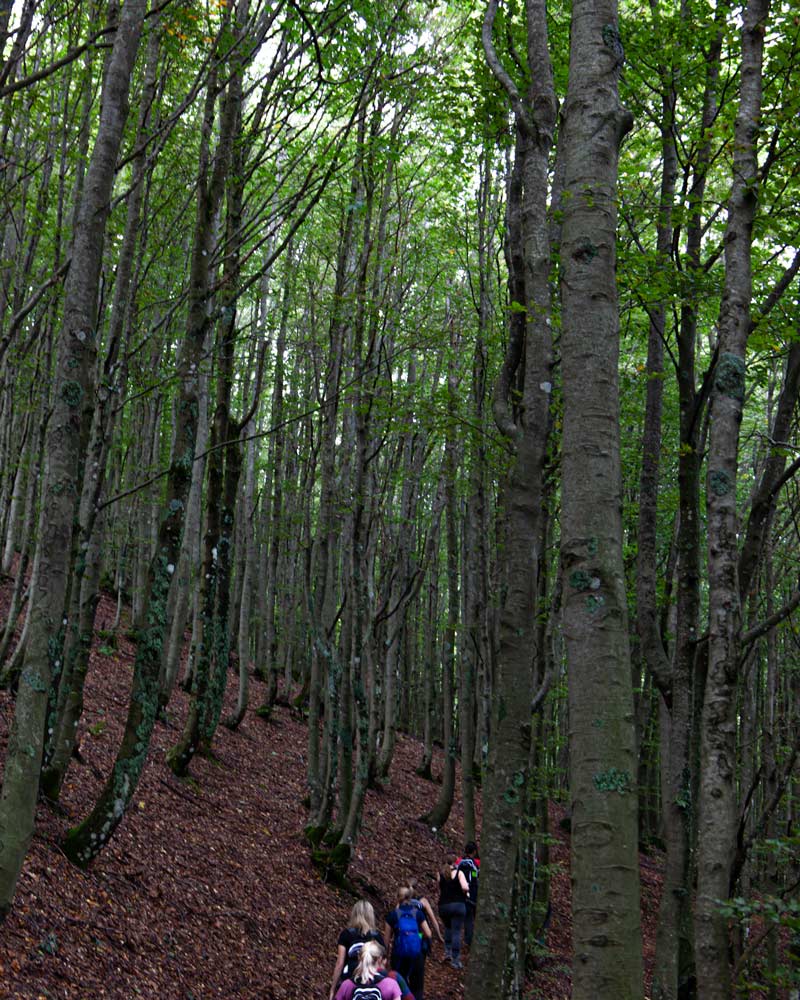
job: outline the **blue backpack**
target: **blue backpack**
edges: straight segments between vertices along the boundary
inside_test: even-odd
[[[397,959],[418,957],[421,953],[421,943],[419,927],[415,908],[410,904],[403,904],[395,911],[398,917],[393,948],[393,956]]]

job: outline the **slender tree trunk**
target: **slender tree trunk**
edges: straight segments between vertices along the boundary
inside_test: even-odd
[[[257,666],[268,681],[267,695],[260,714],[270,712],[277,698],[279,666],[276,627],[276,608],[278,577],[278,563],[281,546],[286,536],[283,520],[284,514],[284,496],[283,470],[286,433],[283,425],[284,403],[284,373],[287,330],[291,305],[291,274],[293,266],[291,246],[288,251],[280,321],[277,339],[270,418],[274,431],[270,438],[268,462],[273,490],[269,511],[269,521],[264,540],[266,552],[266,578],[263,584],[265,597],[261,611],[261,627],[263,634],[263,651]],[[283,622],[280,629],[285,630],[288,624]],[[285,693],[288,698],[288,686]]]
[[[48,721],[49,742],[46,755],[48,762],[42,773],[41,785],[43,793],[52,801],[57,800],[76,744],[79,723],[83,708],[83,694],[98,602],[104,527],[102,514],[98,525],[99,501],[105,484],[109,453],[116,420],[116,400],[124,391],[127,380],[127,363],[120,364],[130,328],[129,311],[134,259],[139,234],[141,210],[144,197],[145,159],[143,153],[136,158],[132,175],[132,189],[117,272],[99,404],[95,410],[78,515],[79,549],[71,592],[69,619],[70,627],[63,652],[57,703]],[[154,26],[148,39],[145,75],[137,134],[137,146],[146,139],[155,92],[159,47],[159,30]]]
[[[159,686],[160,690],[159,700],[162,710],[168,704],[178,673],[185,642],[185,632],[191,605],[192,594],[197,590],[195,578],[200,564],[200,557],[202,490],[206,464],[205,458],[198,458],[193,462],[191,485],[187,502],[186,521],[174,583],[170,590],[170,600],[167,617],[170,626],[160,674]],[[204,455],[208,441],[208,377],[204,370],[200,377],[198,405],[198,421],[196,451],[197,455]]]
[[[245,555],[242,570],[243,576],[238,621],[238,663],[239,685],[236,709],[226,720],[225,725],[231,729],[237,729],[246,714],[249,696],[250,642],[250,626],[253,588],[256,564],[256,552],[254,526],[255,508],[255,440],[249,440],[244,446],[246,451],[244,491],[241,502],[241,514],[243,525]],[[251,420],[243,430],[244,437],[252,436],[256,425]]]
[[[750,303],[752,292],[751,252],[753,224],[757,207],[758,171],[756,140],[761,111],[763,46],[769,0],[750,0],[745,11],[743,24],[740,100],[734,135],[733,178],[725,240],[725,284],[719,319],[719,352],[711,398],[712,413],[707,478],[709,612],[708,669],[702,715],[696,923],[695,933],[698,991],[704,1000],[727,1000],[731,995],[731,974],[727,922],[719,907],[719,901],[728,897],[736,819],[736,698],[741,622],[741,607],[737,573],[738,556],[736,490],[740,425],[745,392],[745,350],[750,328]]]
[[[456,667],[456,635],[460,614],[458,576],[457,489],[458,451],[456,418],[458,384],[455,366],[456,341],[451,324],[450,337],[451,357],[448,374],[448,420],[446,426],[443,465],[445,497],[445,531],[447,594],[447,619],[441,642],[442,698],[442,737],[444,753],[440,792],[432,809],[420,819],[435,832],[444,829],[453,805],[456,776],[457,744],[454,720],[455,671]]]
[[[321,410],[320,429],[320,497],[316,538],[314,543],[312,591],[309,595],[313,638],[309,694],[307,777],[310,796],[310,814],[313,824],[322,804],[324,776],[322,772],[319,725],[321,714],[323,685],[326,669],[336,654],[334,630],[336,612],[335,563],[337,537],[335,507],[336,483],[335,477],[336,440],[339,424],[339,388],[343,363],[344,338],[349,319],[345,312],[344,301],[356,270],[354,211],[347,211],[338,256],[333,308],[330,325],[330,341],[325,386],[325,401]],[[359,198],[363,160],[364,120],[363,115],[359,124],[358,151],[350,185],[350,205],[355,205]]]
[[[185,776],[192,759],[200,745],[208,752],[220,717],[229,664],[230,645],[229,616],[236,502],[242,462],[239,425],[232,419],[231,413],[236,335],[236,295],[239,281],[244,165],[241,125],[242,105],[242,73],[235,71],[226,94],[227,122],[219,140],[227,147],[225,158],[230,164],[225,243],[226,249],[220,319],[217,324],[215,350],[218,383],[208,462],[208,481],[204,551],[200,582],[201,638],[192,684],[190,705],[183,735],[167,755],[167,760],[175,775]],[[247,0],[237,12],[243,26],[247,18]]]
[[[434,559],[429,570],[428,594],[424,617],[425,622],[423,644],[422,680],[423,688],[423,751],[421,761],[415,773],[427,780],[432,780],[433,747],[435,736],[435,705],[437,690],[436,680],[437,638],[439,595],[438,585],[439,567],[438,553],[440,544],[437,538]]]

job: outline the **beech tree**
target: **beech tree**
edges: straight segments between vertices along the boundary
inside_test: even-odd
[[[632,124],[632,116],[618,101],[618,77],[624,59],[615,2],[577,3],[573,6],[569,84],[564,109],[564,216],[561,245],[563,430],[561,549],[564,578],[563,627],[568,668],[570,725],[571,873],[573,890],[574,996],[582,999],[600,993],[633,999],[643,994],[643,976],[638,897],[638,861],[636,777],[626,596],[622,555],[618,389],[619,317],[615,273],[617,163],[620,143]]]
[[[543,935],[549,890],[548,799],[570,803],[576,995],[728,996],[766,978],[789,983],[780,931],[791,919],[792,847],[797,817],[798,398],[797,201],[798,29],[791,2],[600,3],[470,2],[162,4],[30,1],[0,5],[0,569],[10,604],[0,641],[2,699],[14,717],[0,805],[0,905],[6,913],[32,830],[37,793],[73,808],[88,671],[127,634],[137,647],[124,736],[98,803],[65,838],[68,856],[90,865],[124,818],[144,768],[164,766],[148,749],[156,725],[174,726],[169,764],[177,775],[200,774],[195,755],[212,752],[217,724],[273,726],[279,706],[307,720],[307,842],[323,877],[346,884],[370,790],[397,782],[398,733],[421,737],[420,773],[433,782],[423,822],[451,850],[451,810],[463,806],[464,833],[481,841],[482,890],[466,994],[520,997]],[[637,845],[665,849],[653,980],[643,984],[637,913]],[[251,718],[251,679],[265,682],[257,720]]]

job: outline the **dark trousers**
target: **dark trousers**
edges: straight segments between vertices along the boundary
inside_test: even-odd
[[[467,907],[463,902],[442,903],[439,907],[439,912],[445,927],[445,949],[454,959],[458,959],[460,955],[462,936],[465,922]]]
[[[425,955],[421,954],[415,957],[392,958],[392,968],[403,976],[407,981],[410,989],[416,1000],[424,1000],[424,985]]]
[[[466,944],[470,946],[472,941],[476,909],[474,904],[468,902],[466,905],[466,914],[464,930],[464,939]]]

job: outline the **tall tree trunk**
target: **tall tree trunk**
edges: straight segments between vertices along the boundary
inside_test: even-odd
[[[284,457],[286,434],[283,424],[284,402],[284,374],[287,330],[291,305],[291,276],[293,269],[292,246],[287,247],[286,268],[281,313],[275,352],[275,363],[270,418],[274,430],[270,437],[268,464],[273,491],[269,508],[269,523],[265,525],[266,579],[262,582],[264,599],[261,609],[261,633],[263,637],[263,654],[258,657],[257,668],[267,678],[268,688],[264,704],[260,710],[261,715],[270,711],[277,697],[279,668],[276,628],[276,605],[278,581],[278,562],[282,542],[285,538],[284,517]],[[286,631],[288,623],[282,622],[281,629]],[[288,686],[284,695],[289,695]]]
[[[208,144],[215,115],[216,85],[212,75],[207,90],[199,170],[194,244],[191,263],[190,296],[186,334],[181,343],[178,367],[181,377],[173,456],[168,474],[156,551],[150,566],[146,596],[141,619],[136,622],[137,644],[129,708],[123,738],[111,772],[90,814],[77,826],[68,831],[63,848],[69,859],[80,866],[87,866],[111,838],[130,804],[146,760],[159,703],[159,676],[165,635],[168,592],[180,554],[185,508],[191,483],[197,432],[200,370],[208,325],[209,270],[215,220],[229,163],[231,138],[236,109],[231,102],[224,102],[218,149],[211,168]],[[220,30],[227,29],[227,12]]]
[[[352,283],[357,264],[355,244],[355,210],[347,210],[338,255],[325,385],[325,399],[320,416],[320,497],[313,557],[313,578],[309,595],[313,638],[309,696],[307,775],[310,798],[310,815],[312,827],[322,805],[324,776],[321,763],[319,724],[321,716],[323,684],[327,664],[332,665],[332,659],[336,654],[334,631],[336,611],[335,564],[337,535],[335,507],[336,485],[336,440],[339,424],[339,388],[342,371],[345,333],[349,320],[345,306],[346,294]],[[351,177],[349,206],[356,206],[361,192],[365,120],[363,114],[359,123],[356,161]]]
[[[453,805],[456,776],[457,744],[454,717],[455,674],[456,666],[456,636],[460,615],[458,568],[457,470],[459,464],[457,434],[457,403],[458,383],[456,371],[457,342],[451,320],[450,337],[450,356],[448,374],[448,416],[445,432],[443,467],[445,498],[445,529],[447,596],[447,618],[441,641],[442,701],[442,737],[444,752],[440,791],[434,806],[420,819],[435,832],[444,829]]]
[[[183,735],[167,755],[167,760],[175,775],[185,776],[192,759],[200,746],[208,751],[220,717],[228,670],[230,650],[229,616],[236,502],[242,462],[240,427],[231,416],[236,336],[236,296],[238,291],[241,247],[244,158],[242,136],[242,73],[240,69],[233,74],[226,96],[228,108],[228,130],[220,139],[230,148],[225,157],[230,163],[225,242],[226,252],[215,346],[217,389],[210,444],[204,549],[200,580],[201,638],[192,684],[190,704]],[[242,31],[247,18],[247,0],[243,1],[238,10]]]
[[[626,593],[622,549],[620,446],[618,387],[619,319],[615,272],[616,192],[619,144],[633,122],[618,100],[618,77],[622,61],[615,0],[576,0],[572,9],[569,86],[564,109],[565,202],[562,235],[562,369],[564,404],[561,552],[564,578],[564,631],[568,668],[572,820],[571,865],[574,955],[573,998],[583,1000],[601,995],[624,1000],[640,1000],[644,992],[639,907],[636,771]]]
[[[709,606],[708,669],[702,715],[696,923],[695,935],[698,990],[704,1000],[722,1000],[731,996],[731,975],[727,921],[720,911],[719,900],[727,899],[736,827],[736,701],[741,625],[741,603],[737,576],[738,536],[736,493],[740,425],[745,392],[745,354],[750,325],[752,231],[757,207],[758,179],[756,140],[761,113],[763,48],[769,0],[750,0],[745,11],[742,35],[740,100],[734,133],[733,178],[725,240],[725,284],[719,319],[719,352],[711,398],[711,420],[707,480]]]
[[[103,374],[103,388],[94,415],[78,515],[79,551],[71,593],[69,618],[70,626],[63,652],[57,702],[48,722],[49,741],[46,767],[42,770],[42,792],[53,801],[58,799],[67,768],[75,747],[83,708],[83,694],[99,596],[104,518],[98,523],[99,501],[105,485],[109,453],[116,421],[116,400],[124,392],[127,380],[127,364],[119,358],[124,355],[130,325],[130,295],[144,193],[146,158],[143,151],[135,159],[131,178],[132,188],[117,271]],[[148,39],[145,74],[136,139],[137,147],[146,140],[154,100],[160,37],[158,27],[152,27]]]
[[[30,629],[5,768],[0,813],[0,920],[8,913],[32,832],[44,738],[47,701],[53,667],[51,652],[60,645],[61,625],[66,600],[74,518],[94,395],[96,312],[106,222],[117,160],[128,111],[128,94],[146,7],[145,0],[128,0],[115,36],[104,84],[101,114],[74,233],[71,264],[65,284],[63,321],[58,346],[53,410],[48,426],[42,501],[47,511],[40,543],[42,555],[29,615]]]
[[[507,587],[501,610],[488,769],[483,794],[494,806],[484,813],[480,905],[478,910],[465,994],[466,1000],[476,1000],[485,995],[507,996],[515,983],[516,964],[510,951],[511,903],[517,867],[528,776],[535,669],[542,655],[537,615],[543,559],[543,477],[550,423],[552,365],[550,236],[548,222],[548,168],[556,119],[556,102],[549,51],[546,6],[539,0],[526,2],[527,64],[536,70],[523,100],[495,52],[492,33],[497,3],[491,0],[483,25],[483,48],[490,68],[505,90],[515,115],[516,133],[514,165],[508,188],[506,254],[509,270],[509,346],[495,390],[494,409],[496,423],[513,447],[513,462],[504,488],[505,562],[502,572]],[[519,407],[512,409],[512,397],[519,399]]]

